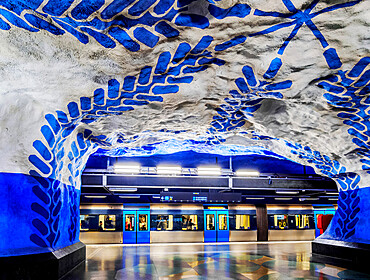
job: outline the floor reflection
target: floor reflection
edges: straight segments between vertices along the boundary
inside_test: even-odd
[[[279,279],[329,279],[370,279],[370,275],[330,265],[311,262],[311,245],[308,241],[300,243],[281,243],[259,244],[252,243],[208,244],[192,244],[141,246],[87,246],[87,261],[85,265],[74,271],[63,279],[171,279],[250,279],[254,280]]]

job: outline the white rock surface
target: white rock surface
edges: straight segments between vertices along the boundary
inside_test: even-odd
[[[0,172],[27,173],[34,168],[27,158],[36,152],[31,143],[42,138],[39,128],[47,123],[44,117],[47,113],[55,114],[56,110],[67,112],[67,104],[83,96],[92,97],[95,89],[100,88],[107,89],[107,81],[115,77],[121,84],[127,75],[137,76],[144,65],[155,66],[160,52],[169,51],[173,55],[179,43],[188,42],[193,48],[204,35],[214,36],[214,40],[209,49],[238,35],[246,35],[270,27],[272,23],[284,22],[288,20],[253,16],[255,9],[288,13],[281,1],[253,0],[245,1],[225,0],[216,5],[223,7],[229,7],[239,2],[249,4],[252,8],[251,14],[244,18],[229,17],[223,20],[217,20],[208,14],[210,25],[208,29],[180,28],[180,37],[169,40],[162,36],[159,43],[152,49],[144,46],[140,52],[132,53],[119,45],[113,49],[106,49],[93,39],[85,45],[69,34],[56,36],[44,31],[32,33],[13,26],[9,31],[0,30],[0,147],[1,151]],[[258,145],[270,149],[274,152],[305,164],[307,163],[291,154],[289,149],[280,141],[251,141],[248,135],[243,136],[237,133],[255,130],[258,134],[275,137],[308,146],[342,163],[350,171],[356,172],[361,170],[361,156],[351,153],[357,148],[348,132],[348,128],[337,115],[338,111],[332,110],[323,97],[325,91],[317,86],[316,80],[338,72],[329,68],[323,56],[323,48],[307,26],[303,26],[282,55],[283,64],[274,82],[289,80],[293,82],[292,88],[282,91],[284,99],[266,99],[253,118],[249,118],[250,125],[228,134],[221,133],[221,137],[228,139],[223,145],[237,144],[243,146]],[[242,67],[248,65],[253,68],[257,76],[261,79],[278,50],[293,28],[289,27],[263,36],[249,37],[244,43],[224,51],[216,53],[216,57],[225,60],[226,64],[222,66],[213,65],[203,72],[195,73],[192,84],[182,84],[178,93],[165,95],[163,102],[144,106],[136,106],[135,110],[118,116],[108,116],[88,125],[80,123],[76,132],[91,129],[95,135],[105,134],[111,137],[114,149],[121,147],[137,147],[171,139],[188,140],[206,138],[217,109],[229,95],[230,90],[236,90],[235,79],[242,76]],[[342,70],[349,70],[363,57],[370,55],[369,32],[370,14],[367,1],[363,1],[357,5],[323,14],[313,20],[328,42],[330,46],[336,49],[343,63]],[[139,140],[130,144],[117,144],[114,139],[119,132],[129,136],[139,135]],[[205,14],[207,1],[196,1],[191,8]],[[336,4],[349,1],[321,1],[314,11]],[[188,131],[180,134],[158,133],[160,129]],[[311,1],[293,1],[297,8],[306,7]],[[74,137],[70,137],[64,144],[67,155]],[[65,174],[69,161],[66,156],[61,174]],[[166,151],[173,152],[186,148],[180,145]],[[68,183],[68,176],[62,175],[62,180]],[[241,147],[239,152],[246,152]]]

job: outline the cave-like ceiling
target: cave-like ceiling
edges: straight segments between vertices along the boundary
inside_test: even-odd
[[[272,153],[315,168],[316,172],[332,177],[348,172],[366,173],[369,167],[368,137],[369,53],[369,14],[366,1],[322,1],[310,0],[254,1],[171,0],[155,1],[90,0],[72,1],[13,0],[0,2],[0,65],[2,158],[0,169],[5,172],[19,172],[59,179],[69,184],[79,186],[79,177],[89,155],[96,151],[109,156],[136,156],[171,153],[191,150],[196,152],[227,155],[267,155]]]

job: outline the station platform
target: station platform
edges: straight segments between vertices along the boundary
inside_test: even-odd
[[[311,242],[243,242],[221,243],[182,243],[127,245],[119,244],[105,245],[87,245],[87,261],[64,277],[63,280],[82,279],[199,279],[247,279],[258,280],[271,279],[370,279],[370,274],[360,272],[328,264],[312,262],[311,253]]]

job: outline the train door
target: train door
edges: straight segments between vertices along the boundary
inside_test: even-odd
[[[335,213],[335,209],[332,205],[328,206],[315,205],[314,208],[314,213],[315,231],[315,238],[319,237],[321,234],[320,228],[318,227],[319,223],[319,216],[322,215],[334,215]]]
[[[126,210],[128,211],[123,211],[123,226],[124,224],[123,231],[123,243],[126,244],[135,244],[137,243],[136,230],[137,232],[136,223],[137,225],[136,218],[136,211],[134,210]]]
[[[216,227],[217,229],[216,220],[216,211],[212,210],[204,210],[204,242],[216,242],[217,240],[217,236]]]
[[[138,223],[137,230],[137,243],[150,243],[150,228],[149,224],[150,212],[149,210],[138,210],[137,213],[137,219]]]
[[[204,210],[204,242],[229,242],[229,219],[228,210]]]
[[[228,210],[223,210],[221,211],[217,211],[217,242],[229,242],[229,219]]]
[[[123,210],[123,226],[124,224],[123,233],[123,243],[125,244],[148,243],[150,243],[150,231],[149,224],[150,210]]]

